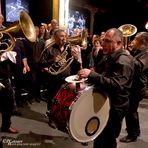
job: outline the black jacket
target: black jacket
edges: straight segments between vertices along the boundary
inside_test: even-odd
[[[53,76],[50,72],[49,75],[51,78],[55,78],[55,77],[57,78],[64,79],[68,76],[70,75],[77,74],[77,73],[80,68],[80,63],[76,60],[73,58],[72,57],[71,52],[71,48],[70,44],[65,44],[64,49],[64,50],[65,51],[61,52],[57,44],[53,44],[53,46],[44,50],[42,53],[40,61],[40,67],[41,69],[46,67],[51,68],[51,67],[56,71],[60,70],[58,69],[63,69],[61,73],[54,75]],[[63,65],[65,66],[59,66],[59,64],[54,62],[54,57],[58,55],[66,55],[62,57],[64,58],[63,59],[70,62],[66,62],[68,63]]]
[[[111,106],[112,109],[121,110],[119,111],[124,111],[128,109],[129,100],[129,96],[133,78],[134,70],[134,68],[133,57],[129,55],[122,49],[121,49],[109,56],[104,56],[101,61],[97,64],[96,68],[96,72],[92,71],[89,76],[88,81],[94,84],[95,84],[96,87],[98,87],[109,95]]]
[[[135,71],[133,83],[132,88],[132,93],[131,97],[134,98],[138,99],[139,101],[143,98],[148,98],[148,48],[143,50],[140,53],[135,56]]]

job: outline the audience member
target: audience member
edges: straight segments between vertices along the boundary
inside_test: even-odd
[[[92,54],[92,58],[93,62],[92,60],[94,66],[96,66],[96,65],[103,57],[103,52],[102,47],[100,43],[100,38],[98,37],[96,37],[93,42],[93,46],[91,56]]]

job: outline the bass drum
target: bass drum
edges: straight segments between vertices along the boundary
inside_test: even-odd
[[[54,99],[54,102],[52,106],[51,111],[49,118],[53,120],[56,123],[59,130],[66,132],[71,136],[71,138],[79,142],[83,143],[93,141],[102,131],[106,125],[108,120],[109,116],[110,105],[108,96],[103,92],[99,91],[101,90],[96,89],[95,90],[93,86],[88,86],[78,92],[75,91],[70,89],[66,83],[59,91]]]

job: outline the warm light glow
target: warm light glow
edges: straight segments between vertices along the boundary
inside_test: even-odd
[[[1,13],[1,0],[0,1],[0,15]]]
[[[145,26],[145,27],[148,31],[148,20]]]
[[[52,18],[55,19],[59,20],[59,0],[52,0],[53,2],[53,8],[57,8],[55,9],[53,9],[52,12],[53,13]]]
[[[69,0],[59,0],[59,25],[60,27],[65,29],[66,31],[67,29],[68,22],[69,8]]]

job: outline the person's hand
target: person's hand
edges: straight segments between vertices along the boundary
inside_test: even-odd
[[[53,58],[54,60],[54,62],[58,62],[63,59],[62,58],[60,55],[58,55]]]
[[[86,69],[82,69],[78,72],[78,76],[81,78],[87,78],[90,74],[91,70],[89,69],[88,69],[84,68]]]
[[[46,67],[42,69],[42,72],[44,72],[48,73],[49,69],[50,68]]]
[[[25,65],[23,69],[23,74],[25,74],[30,71],[30,67],[27,65]]]
[[[81,50],[79,45],[74,45],[76,46],[72,46],[71,49],[71,53],[74,58],[80,63],[82,63],[81,54]]]

